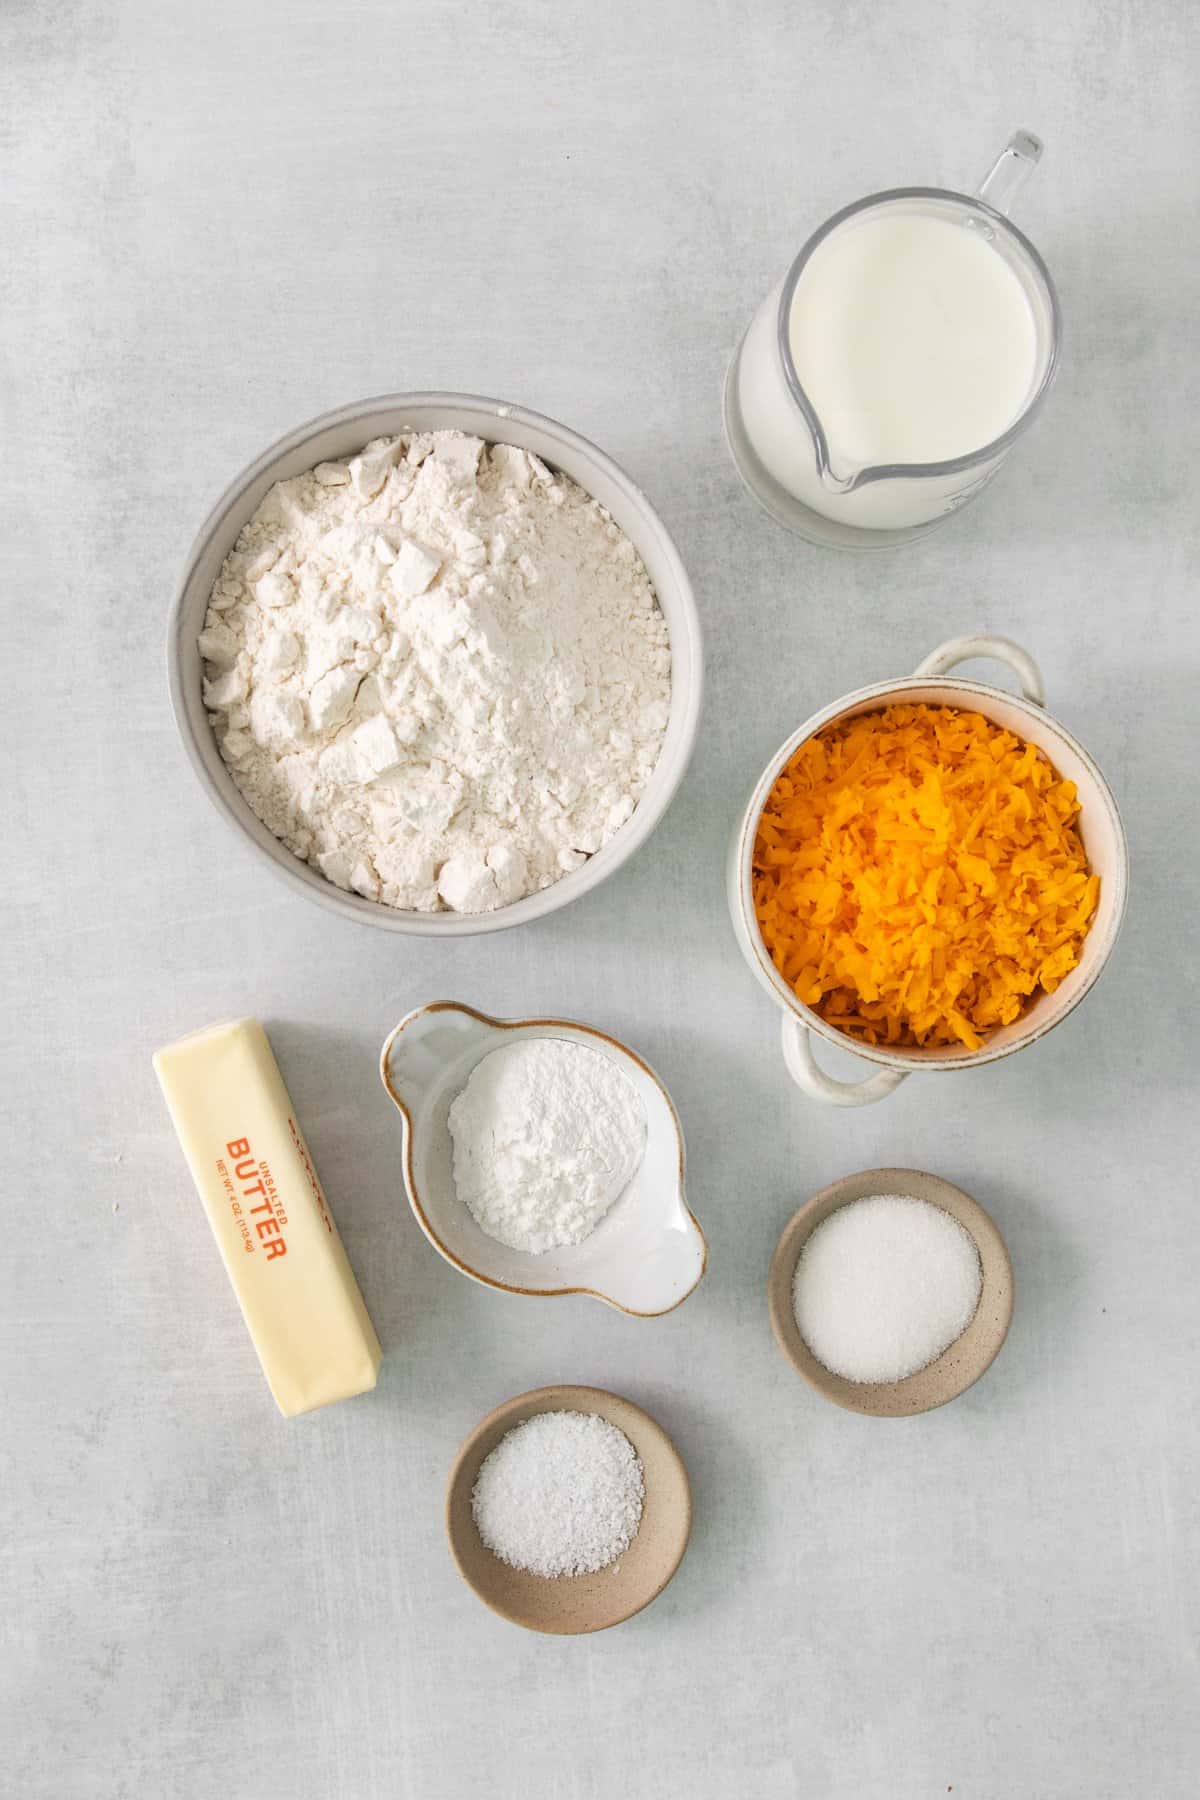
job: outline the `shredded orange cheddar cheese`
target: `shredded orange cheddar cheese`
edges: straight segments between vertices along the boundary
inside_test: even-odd
[[[1074,783],[1060,778],[1042,751],[977,713],[930,705],[895,705],[830,727],[802,744],[777,780],[759,822],[754,857],[754,902],[762,937],[776,967],[800,999],[834,1026],[871,1045],[980,1047],[984,1033],[1016,1019],[1036,990],[1052,991],[1077,962],[1100,893],[1076,827],[1079,806]]]

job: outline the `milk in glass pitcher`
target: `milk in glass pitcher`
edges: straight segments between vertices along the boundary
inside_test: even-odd
[[[1053,282],[1037,250],[1004,216],[1012,198],[1041,155],[1041,141],[1023,130],[1015,134],[973,196],[936,188],[902,188],[871,195],[837,212],[811,237],[753,319],[726,377],[725,422],[731,453],[749,489],[776,518],[817,543],[880,548],[913,537],[965,503],[987,482],[1035,417],[1053,381],[1059,354],[1060,314]]]

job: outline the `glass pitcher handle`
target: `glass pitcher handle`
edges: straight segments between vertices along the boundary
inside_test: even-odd
[[[1033,133],[1022,129],[1014,133],[977,188],[977,196],[1001,214],[1008,216],[1012,202],[1041,157],[1043,149],[1042,141]]]

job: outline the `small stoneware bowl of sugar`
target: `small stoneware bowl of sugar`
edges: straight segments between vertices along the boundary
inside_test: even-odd
[[[1006,1339],[1013,1308],[1013,1275],[1007,1248],[993,1220],[973,1198],[935,1175],[908,1169],[882,1168],[849,1175],[815,1194],[789,1221],[774,1252],[768,1278],[768,1305],[774,1336],[791,1365],[822,1395],[847,1409],[876,1416],[901,1417],[932,1410],[958,1397],[990,1367]]]
[[[625,1045],[587,1025],[554,1018],[499,1020],[457,1002],[441,1001],[415,1008],[388,1036],[381,1053],[381,1079],[402,1120],[402,1176],[414,1215],[431,1244],[455,1268],[487,1287],[532,1298],[587,1294],[635,1317],[659,1316],[682,1303],[704,1275],[708,1253],[705,1236],[685,1200],[683,1132],[668,1092],[649,1066]]]
[[[445,1519],[451,1553],[464,1580],[493,1611],[525,1628],[559,1636],[607,1629],[638,1613],[662,1592],[682,1562],[690,1536],[692,1509],[687,1469],[665,1430],[642,1409],[622,1397],[592,1387],[554,1386],[528,1392],[504,1403],[483,1419],[460,1449],[448,1482]]]

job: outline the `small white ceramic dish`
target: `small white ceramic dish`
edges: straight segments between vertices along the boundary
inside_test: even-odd
[[[963,636],[943,643],[926,657],[911,678],[865,686],[816,713],[778,749],[759,778],[734,835],[727,866],[727,896],[737,942],[753,974],[782,1011],[782,1051],[788,1072],[807,1095],[836,1106],[858,1106],[885,1098],[913,1071],[942,1072],[981,1066],[1038,1042],[1081,1002],[1101,975],[1116,942],[1124,915],[1129,877],[1128,849],[1117,802],[1099,768],[1074,736],[1045,710],[1044,683],[1033,657],[1009,639],[989,636]],[[780,773],[801,744],[828,725],[899,702],[966,708],[975,711],[1041,749],[1061,776],[1075,782],[1080,802],[1079,831],[1092,869],[1100,878],[1100,898],[1078,962],[1053,993],[1040,993],[1013,1023],[990,1033],[978,1051],[955,1048],[895,1050],[854,1041],[801,1002],[774,965],[758,926],[753,899],[753,857],[759,819]],[[819,1067],[812,1050],[819,1037],[877,1066],[875,1072],[861,1081],[838,1081]],[[1023,695],[948,673],[965,660],[984,657],[998,660],[1017,674]]]
[[[540,918],[576,900],[615,872],[649,837],[665,813],[683,777],[695,743],[702,697],[703,661],[700,626],[689,579],[673,541],[645,494],[619,466],[588,440],[555,421],[521,407],[467,394],[413,391],[363,400],[308,421],[270,447],[237,477],[210,514],[191,549],[170,620],[168,658],[171,697],[184,748],[209,798],[269,867],[299,893],[344,917],[400,933],[449,937],[490,932]],[[273,485],[324,462],[349,456],[377,436],[450,429],[525,448],[571,478],[603,505],[633,542],[650,576],[670,637],[672,693],[668,724],[659,759],[630,820],[582,866],[547,888],[487,914],[427,913],[399,910],[342,890],[296,856],[253,814],[222,760],[202,702],[202,667],[197,643],[214,580],[238,534]]]
[[[676,1308],[694,1289],[706,1271],[707,1240],[685,1199],[683,1134],[671,1098],[653,1071],[622,1043],[590,1027],[561,1019],[498,1020],[459,1003],[442,1001],[421,1006],[403,1018],[383,1044],[380,1076],[403,1121],[403,1176],[412,1210],[430,1243],[452,1265],[481,1284],[507,1292],[540,1297],[585,1293],[634,1316],[656,1316]],[[644,1159],[628,1188],[585,1242],[536,1255],[512,1249],[485,1234],[456,1196],[447,1111],[480,1059],[504,1042],[531,1037],[564,1038],[615,1057],[639,1093],[646,1115],[647,1141]]]

